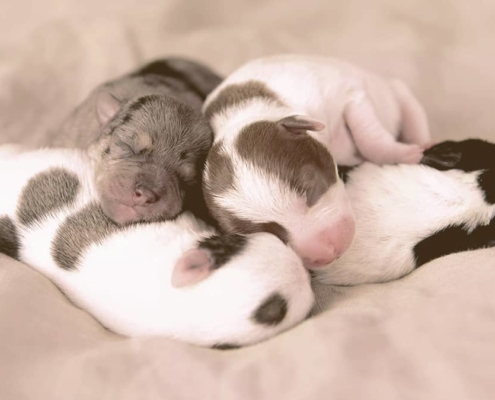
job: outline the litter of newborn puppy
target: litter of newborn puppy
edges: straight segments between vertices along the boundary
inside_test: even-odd
[[[365,163],[347,172],[346,188],[356,219],[356,234],[352,244],[345,254],[326,268],[315,272],[316,279],[325,284],[348,285],[384,282],[400,278],[417,268],[439,257],[457,252],[495,246],[495,144],[475,139],[456,142],[449,141],[440,143],[426,151],[421,165],[378,166],[371,163]]]
[[[155,61],[132,73],[98,87],[68,119],[60,131],[77,138],[83,149],[42,149],[31,151],[9,145],[0,147],[0,184],[10,191],[0,199],[0,252],[27,263],[53,281],[72,301],[114,332],[130,336],[164,336],[202,346],[229,348],[258,343],[298,324],[310,314],[314,300],[307,269],[322,283],[341,285],[384,282],[401,277],[427,262],[450,253],[495,245],[495,163],[495,145],[484,141],[445,142],[424,150],[430,139],[425,112],[406,86],[399,81],[388,81],[342,61],[316,57],[280,56],[251,61],[220,83],[221,78],[205,66],[181,58]],[[183,209],[201,198],[201,183],[206,203],[223,234]],[[202,109],[213,127],[214,135],[200,111],[207,94],[211,93]]]
[[[295,253],[274,235],[263,233],[245,236],[219,234],[187,212],[170,221],[118,225],[105,216],[98,202],[93,177],[93,163],[83,150],[65,149],[44,149],[24,152],[19,148],[4,145],[0,150],[0,185],[10,189],[0,197],[0,251],[24,262],[46,276],[64,292],[75,304],[88,312],[111,331],[130,336],[163,336],[203,346],[226,348],[248,345],[270,338],[304,320],[312,308],[314,300],[308,273]]]
[[[96,165],[94,178],[103,211],[116,222],[122,224],[145,220],[149,221],[173,218],[186,206],[194,207],[196,202],[201,203],[200,180],[206,155],[212,143],[212,132],[200,111],[205,98],[221,81],[220,76],[203,64],[180,58],[167,58],[152,62],[124,76],[98,86],[78,108],[68,117],[59,130],[56,145],[78,145],[83,148],[89,148],[89,152]]]

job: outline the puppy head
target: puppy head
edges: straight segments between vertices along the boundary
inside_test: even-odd
[[[107,92],[103,92],[98,97],[95,111],[103,133],[91,146],[89,152],[96,164],[95,180],[102,207],[105,213],[116,222],[122,224],[140,221],[167,219],[175,217],[182,209],[186,189],[198,182],[212,138],[212,133],[207,123],[197,111],[169,96],[163,95],[150,95],[141,97],[124,104]]]

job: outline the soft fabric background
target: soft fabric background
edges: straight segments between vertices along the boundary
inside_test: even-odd
[[[49,281],[26,266],[0,255],[0,400],[212,399],[219,400],[285,399],[494,399],[495,388],[495,249],[449,256],[425,266],[398,282],[349,288],[317,288],[320,309],[327,311],[276,338],[251,348],[227,352],[196,348],[164,339],[130,340],[112,334],[72,305]],[[300,52],[343,57],[379,72],[400,76],[408,82],[429,112],[434,139],[481,137],[495,140],[495,43],[495,3],[489,1],[437,0],[422,1],[404,0],[295,0],[263,1],[217,0],[199,1],[173,0],[104,2],[100,0],[3,0],[0,6],[0,143],[16,141],[31,145],[50,144],[54,127],[100,82],[124,73],[150,59],[170,55],[187,55],[203,61],[225,74],[252,57],[285,52]]]

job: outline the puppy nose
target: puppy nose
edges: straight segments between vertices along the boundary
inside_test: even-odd
[[[305,265],[308,269],[318,269],[326,266],[335,260],[338,256],[334,247],[330,245],[328,246],[316,249],[315,248],[310,256],[303,257],[303,261]]]
[[[137,205],[142,206],[155,203],[158,199],[158,196],[151,190],[142,185],[137,185],[134,192],[133,199],[134,205]]]

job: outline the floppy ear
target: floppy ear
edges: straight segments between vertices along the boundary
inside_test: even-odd
[[[115,97],[111,94],[107,92],[100,92],[97,97],[96,102],[96,115],[101,127],[107,125],[110,120],[117,114],[121,107],[121,102]]]
[[[305,133],[307,131],[319,131],[325,128],[324,124],[320,122],[301,115],[294,115],[282,119],[277,122],[277,124],[292,133],[299,134]]]
[[[187,251],[179,258],[174,267],[171,279],[172,287],[178,288],[186,286],[192,285],[208,277],[214,269],[214,263],[209,251],[205,249],[194,248]]]

